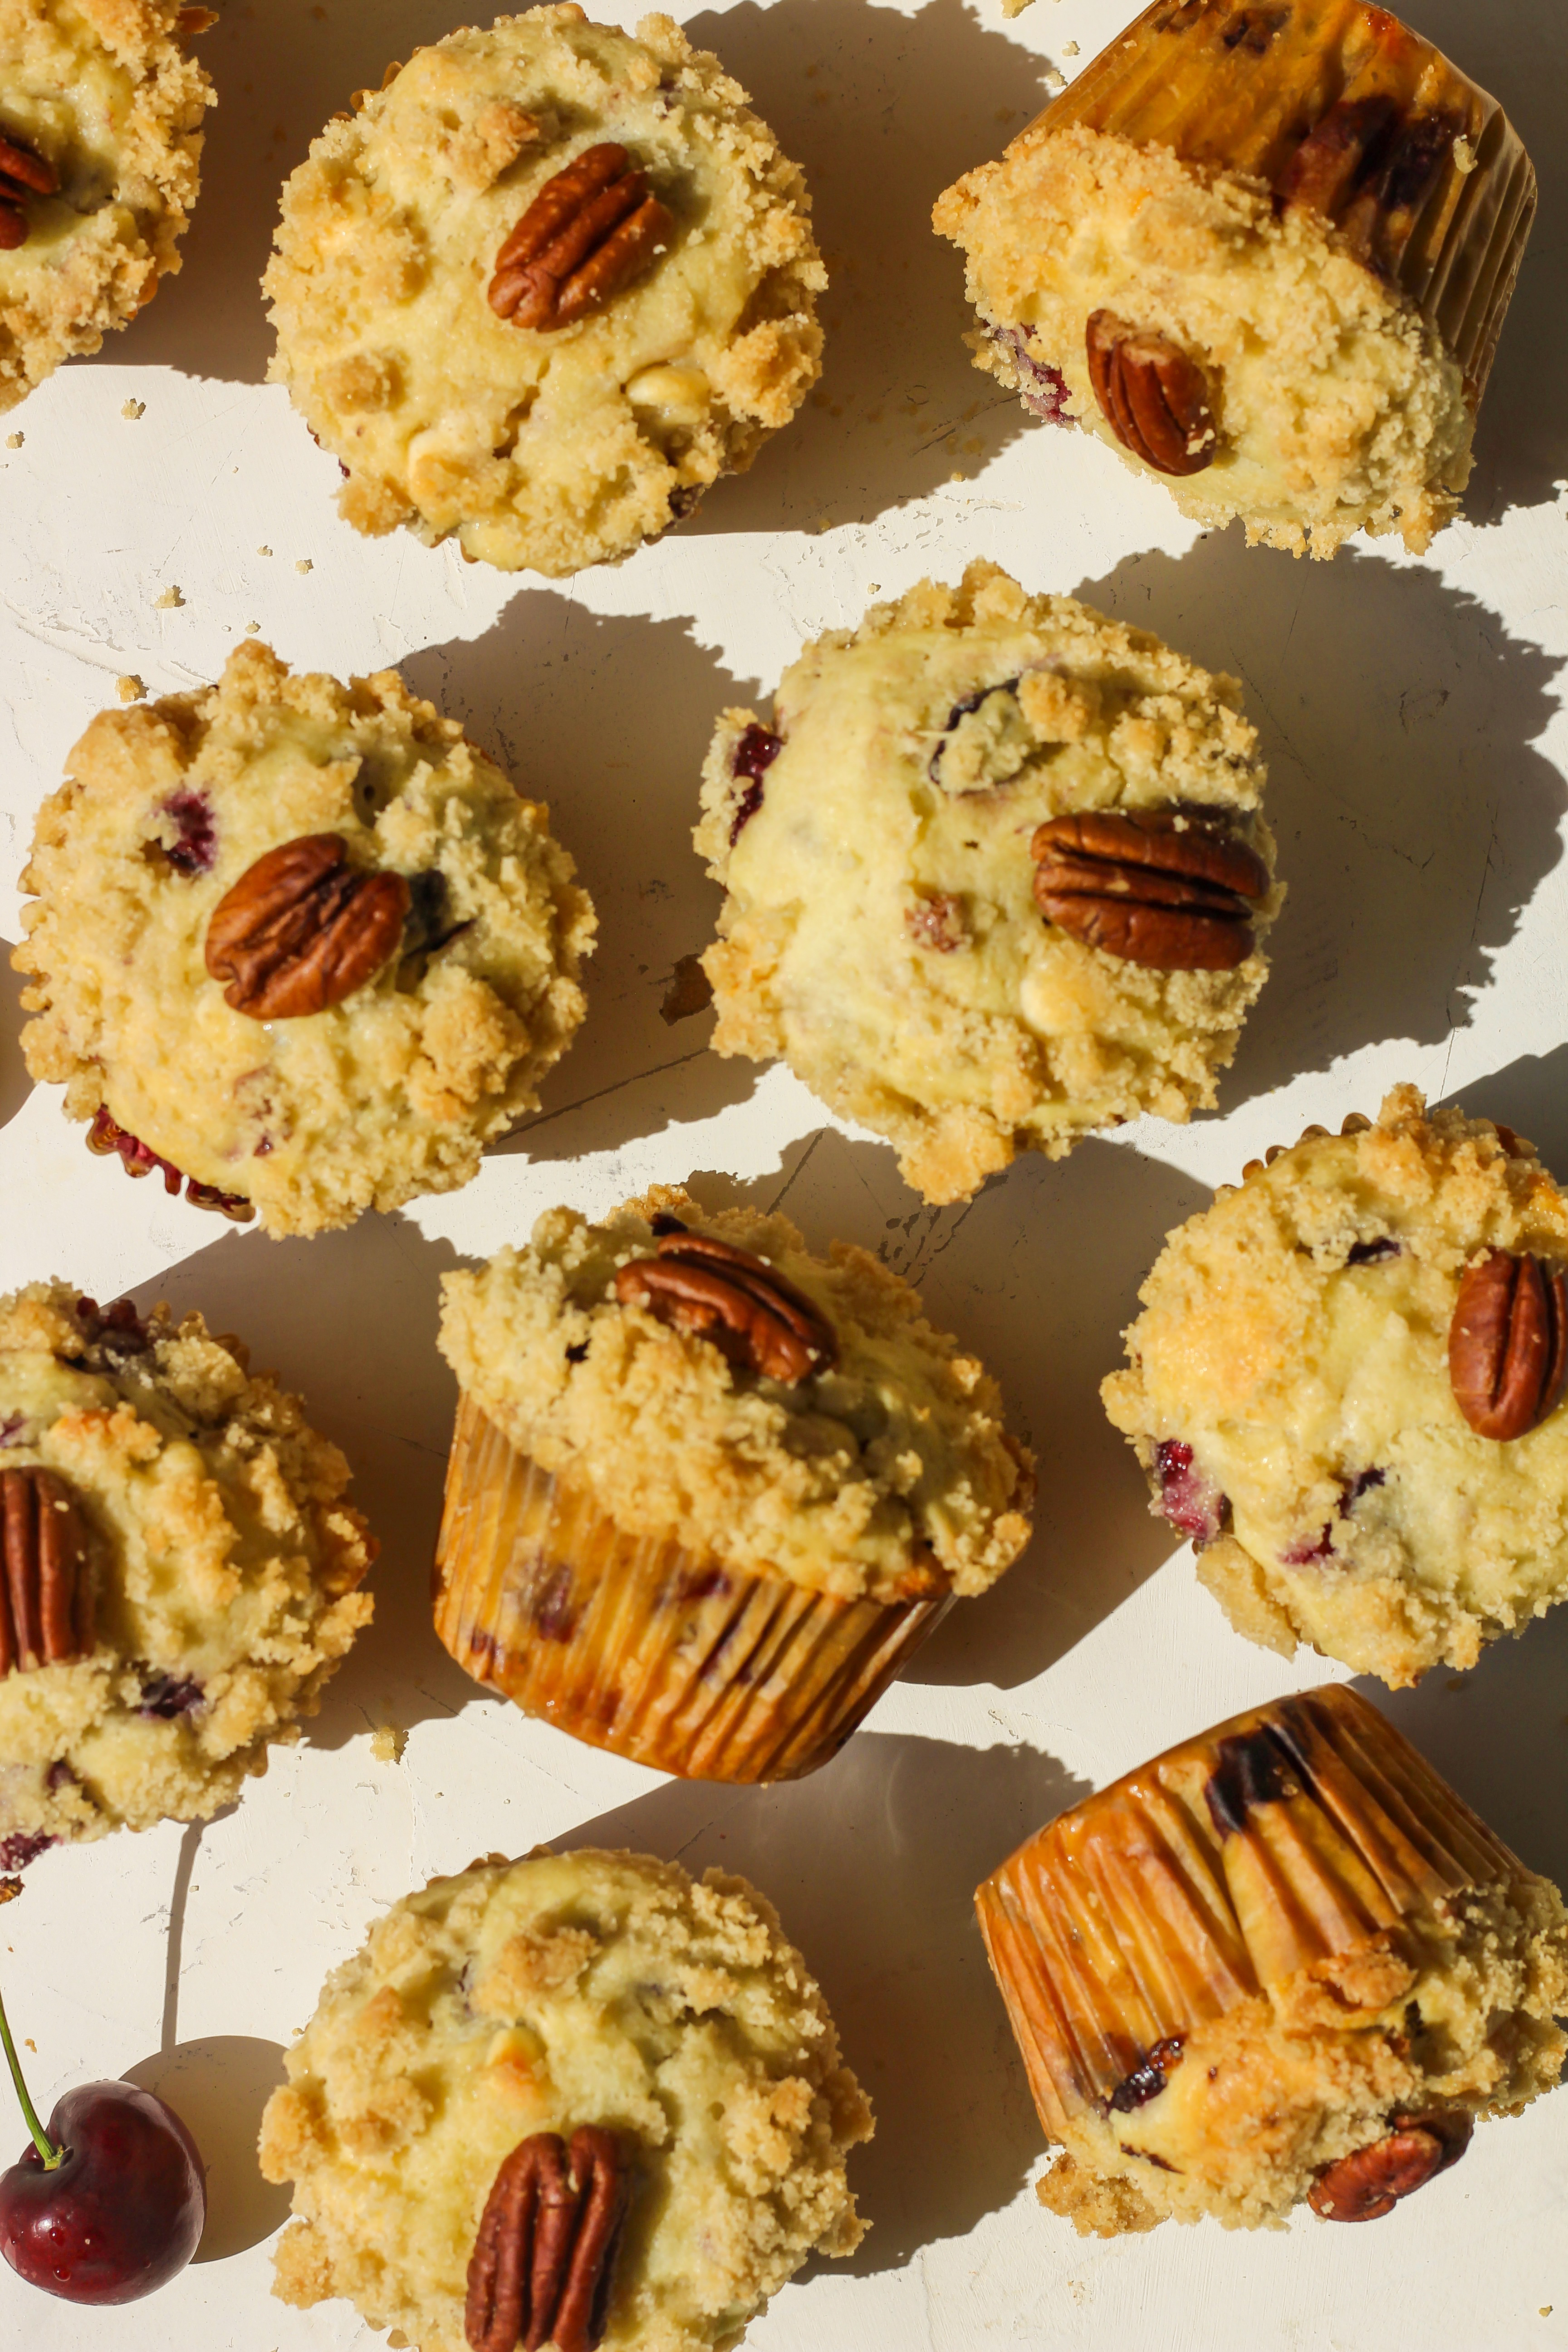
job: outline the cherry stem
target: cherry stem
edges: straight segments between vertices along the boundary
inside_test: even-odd
[[[47,2169],[57,2169],[63,2161],[66,2150],[53,2146],[34,2107],[26,2084],[4,2005],[0,2000],[0,2039],[10,2071],[12,2079],[29,2132]]]

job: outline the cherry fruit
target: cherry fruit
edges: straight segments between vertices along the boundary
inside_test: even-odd
[[[81,2304],[113,2305],[135,2300],[169,2282],[194,2255],[205,2221],[205,2168],[191,2135],[175,2113],[153,2094],[123,2080],[79,2085],[56,2103],[47,2134],[29,2097],[4,2007],[0,2002],[0,2042],[33,2144],[0,2178],[0,2254],[23,2279],[52,2294]],[[0,1877],[0,1904],[21,1894],[20,1879]]]
[[[0,2179],[0,2252],[16,2273],[37,2287],[73,2302],[109,2305],[134,2300],[165,2284],[192,2259],[206,2220],[204,2169],[192,2137],[174,2111],[151,2092],[124,2081],[105,2081],[73,2088],[58,2102],[49,2118],[47,2138],[61,2154],[52,2168],[34,2145]]]

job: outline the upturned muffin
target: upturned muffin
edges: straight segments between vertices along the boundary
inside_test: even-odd
[[[1005,152],[951,187],[935,205],[934,226],[966,252],[976,360],[1040,415],[1072,418],[1169,488],[1184,513],[1210,525],[1242,517],[1249,541],[1329,557],[1352,531],[1399,531],[1415,552],[1452,516],[1469,473],[1475,420],[1536,206],[1535,173],[1499,104],[1385,10],[1360,0],[1285,0],[1263,9],[1238,0],[1156,0]]]
[[[62,1282],[34,1284],[0,1303],[0,1868],[17,1869],[49,1845],[214,1814],[266,1769],[268,1745],[292,1740],[374,1607],[357,1590],[376,1552],[361,1515],[343,1500],[349,1472],[341,1452],[308,1426],[300,1402],[266,1375],[251,1376],[241,1341],[210,1335],[197,1313],[175,1322],[163,1306],[143,1320],[125,1299],[103,1309]]]
[[[11,408],[69,356],[97,352],[107,331],[124,326],[154,296],[160,278],[179,269],[177,246],[198,193],[204,116],[216,97],[209,78],[186,52],[185,41],[212,19],[210,12],[165,0],[8,0],[0,16],[0,410]]]
[[[1437,1664],[1470,1667],[1485,1644],[1568,1596],[1568,1414],[1562,1408],[1568,1202],[1531,1147],[1508,1129],[1449,1108],[1426,1116],[1417,1089],[1403,1085],[1388,1094],[1375,1124],[1353,1116],[1338,1137],[1312,1128],[1292,1150],[1273,1151],[1170,1237],[1140,1295],[1145,1309],[1126,1334],[1131,1366],[1102,1384],[1109,1417],[1132,1441],[1153,1490],[1153,1508],[1198,1545],[1198,1574],[1240,1633],[1289,1656],[1300,1642],[1398,1687]]]
[[[1108,2236],[1211,2216],[1226,2228],[1276,2226],[1301,2201],[1330,2221],[1375,2221],[1463,2158],[1477,2120],[1516,2113],[1556,2084],[1568,2042],[1553,2018],[1568,2010],[1568,1917],[1556,1887],[1523,1866],[1385,1719],[1352,1689],[1337,1685],[1269,1704],[1176,1747],[1064,1814],[1026,1843],[977,1890],[979,1919],[1047,2137],[1063,2151],[1036,2188],[1041,2202],[1087,2234]]]
[[[810,1255],[789,1220],[741,1210],[706,1212],[681,1192],[658,1187],[596,1224],[564,1208],[540,1218],[529,1246],[447,1276],[440,1344],[462,1389],[438,1558],[437,1631],[466,1670],[578,1737],[689,1777],[748,1780],[795,1777],[830,1758],[954,1599],[984,1591],[1021,1552],[1030,1534],[1032,1459],[1003,1429],[1000,1394],[980,1364],[923,1320],[917,1294],[862,1249],[835,1244],[827,1262]]]
[[[286,187],[276,255],[265,280],[279,340],[272,373],[348,475],[339,502],[347,520],[370,534],[406,525],[429,544],[454,535],[468,557],[555,576],[622,557],[689,513],[720,474],[744,469],[770,434],[787,424],[820,372],[815,299],[825,284],[802,176],[711,54],[693,49],[669,16],[648,16],[634,36],[593,23],[570,3],[463,29],[423,50],[327,128]]]
[[[719,1012],[712,1045],[721,1055],[780,1055],[827,1104],[893,1140],[907,1181],[935,1203],[963,1199],[1026,1148],[1060,1158],[1085,1134],[1149,1111],[1177,1121],[1208,1106],[1268,971],[1261,942],[1284,898],[1259,803],[1266,772],[1237,685],[1065,596],[1029,596],[994,563],[973,562],[957,590],[925,581],[897,603],[873,606],[857,631],[825,634],[784,674],[770,720],[743,709],[722,714],[704,770],[697,845],[728,894],[705,964]]]
[[[297,2306],[346,2295],[374,2328],[393,2327],[419,2352],[551,2343],[562,2352],[699,2352],[736,2344],[747,2323],[810,2254],[847,2255],[864,2233],[845,2179],[846,2152],[873,2131],[868,2104],[845,2065],[823,1997],[769,1903],[742,1879],[710,1871],[699,1884],[673,1863],[592,1850],[482,1863],[404,1898],[375,1924],[363,1948],[331,1975],[262,2121],[261,2168],[269,2180],[294,2180],[294,2219],[278,2244],[275,2293]]]
[[[34,1078],[66,1084],[66,1115],[92,1122],[88,1141],[140,1177],[156,1167],[169,1190],[243,1218],[255,1212],[271,1234],[310,1234],[471,1180],[483,1147],[538,1104],[537,1084],[565,1049],[585,1010],[578,972],[595,934],[595,915],[542,805],[522,799],[500,769],[389,670],[343,686],[325,675],[295,675],[262,644],[237,647],[216,688],[99,715],[68,758],[67,783],[43,804],[22,887],[36,894],[13,964],[30,977],[22,1048]]]

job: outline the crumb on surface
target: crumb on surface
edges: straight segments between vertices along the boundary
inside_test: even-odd
[[[137,674],[128,673],[121,676],[117,681],[117,688],[120,699],[122,703],[130,703],[140,699],[147,693],[143,679]]]
[[[392,1764],[400,1761],[406,1744],[406,1732],[399,1727],[387,1724],[377,1727],[371,1738],[371,1752],[376,1762]]]
[[[133,399],[129,399],[123,404],[121,413],[122,418],[126,421],[138,421],[145,413],[145,403]]]
[[[185,601],[178,585],[170,584],[154,601],[154,610],[171,610],[184,607]]]
[[[296,562],[295,568],[300,574],[307,574],[313,571],[313,562],[310,559],[300,559]]]
[[[13,449],[20,448],[24,445],[25,436],[20,430],[6,436],[6,447]]]

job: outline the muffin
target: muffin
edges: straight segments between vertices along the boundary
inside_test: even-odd
[[[835,1244],[828,1263],[811,1255],[788,1219],[738,1209],[708,1213],[679,1190],[657,1188],[595,1225],[566,1208],[542,1216],[528,1246],[447,1276],[440,1344],[461,1390],[438,1552],[435,1623],[442,1642],[469,1674],[576,1737],[676,1774],[734,1781],[795,1778],[828,1760],[957,1596],[982,1593],[1017,1557],[1030,1536],[1033,1460],[1002,1428],[1000,1394],[979,1363],[924,1321],[917,1294],[863,1249]]]
[[[308,1426],[300,1400],[247,1370],[247,1351],[237,1338],[211,1336],[198,1313],[175,1322],[164,1306],[142,1319],[127,1299],[104,1308],[59,1281],[35,1284],[0,1301],[0,1870],[16,1870],[54,1843],[98,1840],[112,1829],[210,1817],[266,1769],[268,1745],[291,1742],[374,1607],[357,1590],[376,1553],[360,1514],[342,1500],[349,1472],[341,1452]]]
[[[1426,1117],[1419,1091],[1403,1085],[1388,1094],[1375,1124],[1353,1116],[1338,1138],[1311,1128],[1293,1150],[1273,1151],[1170,1237],[1140,1295],[1145,1309],[1125,1335],[1131,1365],[1102,1384],[1109,1417],[1132,1442],[1153,1489],[1153,1508],[1198,1546],[1197,1573],[1239,1632],[1288,1657],[1300,1642],[1399,1688],[1435,1665],[1473,1666],[1483,1645],[1568,1596],[1568,1414],[1562,1408],[1568,1202],[1534,1152],[1510,1130],[1447,1108]]]
[[[1474,425],[1535,208],[1535,173],[1499,104],[1384,8],[1357,0],[1285,0],[1263,9],[1238,0],[1157,0],[995,162],[974,169],[937,201],[934,226],[965,251],[976,361],[1041,415],[1066,414],[1169,488],[1184,513],[1208,525],[1243,518],[1248,540],[1326,558],[1353,531],[1399,532],[1417,553],[1455,511],[1470,470]]]
[[[34,1078],[64,1084],[66,1115],[92,1122],[88,1141],[140,1176],[157,1166],[169,1190],[242,1218],[255,1212],[271,1234],[310,1234],[469,1181],[483,1147],[538,1106],[537,1084],[565,1049],[585,1010],[578,976],[595,919],[542,806],[521,798],[501,771],[389,670],[344,687],[324,675],[297,675],[254,640],[237,647],[216,688],[98,715],[68,759],[67,783],[43,804],[23,887],[36,894],[13,964],[30,978],[22,1048]]]
[[[1026,1148],[1060,1158],[1085,1134],[1149,1111],[1176,1121],[1209,1106],[1268,969],[1260,944],[1283,899],[1259,801],[1266,772],[1237,686],[1066,596],[1029,596],[994,564],[973,562],[956,590],[928,582],[808,646],[782,679],[771,721],[741,709],[721,715],[705,767],[697,846],[727,892],[717,942],[702,958],[717,1003],[716,1052],[782,1058],[832,1108],[893,1140],[906,1181],[933,1203],[963,1200]]]
[[[268,2180],[294,2182],[294,2219],[277,2246],[275,2294],[296,2306],[346,2295],[371,2325],[425,2352],[552,2342],[562,2352],[693,2352],[736,2344],[746,2324],[810,2254],[847,2255],[864,2233],[844,2177],[846,2152],[873,2131],[868,2104],[845,2065],[823,1996],[769,1904],[742,1879],[710,1871],[697,1884],[678,1865],[624,1853],[541,1851],[514,1863],[497,1856],[406,1897],[378,1920],[363,1949],[332,1974],[262,2120],[261,2166]]]
[[[1037,2184],[1039,2201],[1088,2234],[1108,2236],[1211,2216],[1228,2228],[1278,2225],[1303,2200],[1328,2221],[1375,2220],[1463,2156],[1476,2119],[1516,2112],[1555,2084],[1568,2042],[1552,2019],[1568,2008],[1568,1917],[1555,1886],[1523,1867],[1387,1720],[1350,1687],[1330,1686],[1257,1708],[1173,1748],[1039,1831],[977,1890],[978,1916],[1047,2136],[1063,2150]]]
[[[204,116],[216,97],[209,78],[186,52],[185,41],[216,19],[204,8],[183,7],[170,0],[6,0],[0,34],[0,410],[13,407],[68,357],[98,352],[107,331],[123,326],[153,299],[161,278],[181,268],[177,247],[197,194]]]
[[[405,524],[429,545],[454,535],[468,557],[558,577],[626,554],[689,513],[720,474],[744,469],[770,434],[787,424],[820,372],[815,299],[825,284],[802,176],[711,54],[693,49],[669,16],[648,16],[634,37],[563,4],[458,31],[416,56],[326,129],[286,186],[276,254],[264,282],[279,338],[272,374],[345,471],[340,510],[359,530],[378,535]]]

